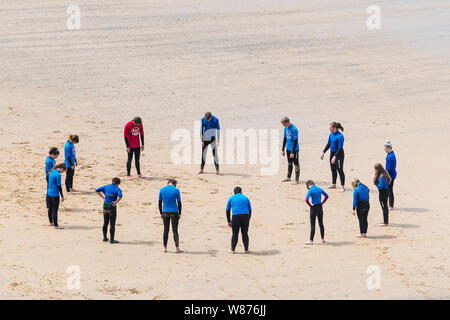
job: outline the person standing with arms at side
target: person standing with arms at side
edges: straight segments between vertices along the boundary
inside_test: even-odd
[[[56,161],[55,161],[58,157],[60,153],[58,149],[59,148],[53,147],[49,149],[49,154],[46,159],[45,164],[45,172],[47,188],[48,188],[49,178],[49,173],[56,165]],[[46,192],[46,200],[47,210],[49,207],[49,198]]]
[[[57,228],[59,227],[58,222],[58,211],[60,202],[64,202],[64,197],[61,185],[61,173],[65,172],[67,168],[66,167],[65,162],[57,165],[52,169],[50,170],[49,175],[49,180],[48,184],[47,193],[49,199],[48,216],[50,224]]]
[[[179,189],[175,187],[177,186],[177,181],[173,179],[169,179],[167,184],[168,185],[160,189],[158,206],[160,215],[163,221],[164,227],[163,239],[164,249],[165,254],[167,252],[168,234],[169,236],[170,223],[172,224],[172,228],[174,240],[176,248],[176,253],[180,253],[184,252],[179,248],[179,242],[178,225],[181,218],[182,205],[181,200],[181,195]]]
[[[345,191],[345,176],[343,168],[344,166],[344,135],[340,132],[345,130],[340,123],[336,122],[332,122],[330,125],[330,133],[329,138],[327,144],[322,153],[321,158],[323,160],[325,154],[330,148],[330,165],[332,173],[332,184],[327,188],[332,189],[336,189],[337,176],[339,172],[339,174],[341,185],[340,191],[343,192]]]
[[[306,185],[308,192],[305,200],[310,208],[310,222],[311,226],[310,241],[304,244],[312,245],[315,233],[315,221],[317,216],[320,229],[322,243],[326,243],[325,238],[325,232],[323,222],[323,204],[327,201],[329,197],[327,193],[323,190],[315,185],[315,183],[311,180],[306,181]],[[324,196],[324,200],[322,202],[322,195]],[[311,197],[312,205],[309,200]]]
[[[65,162],[67,169],[66,177],[65,181],[66,189],[67,192],[74,192],[73,185],[73,180],[75,171],[75,167],[78,165],[75,152],[75,144],[79,144],[79,137],[76,135],[70,135],[68,141],[66,142],[64,150],[65,150]]]
[[[135,166],[137,171],[138,177],[142,178],[143,177],[140,170],[140,157],[141,151],[144,151],[144,132],[142,123],[142,119],[140,117],[136,117],[127,123],[124,128],[124,138],[126,146],[126,150],[128,155],[127,166],[127,176],[131,176],[131,166],[134,154],[135,160]]]
[[[396,166],[397,166],[396,156],[392,148],[392,145],[390,141],[387,141],[385,145],[384,144],[385,150],[386,154],[387,152],[386,161],[386,165],[385,167],[391,178],[391,182],[389,183],[388,194],[389,208],[390,210],[394,210],[394,192],[393,190],[394,186],[394,182],[397,176]]]
[[[380,226],[388,226],[389,220],[388,197],[388,192],[389,185],[391,181],[391,177],[389,175],[380,163],[374,165],[375,176],[374,179],[374,183],[377,187],[379,191],[379,199],[383,214],[383,223],[380,223]]]
[[[211,112],[206,112],[204,118],[201,119],[201,131],[200,133],[202,149],[202,155],[201,166],[200,171],[197,173],[201,175],[204,171],[208,146],[211,145],[217,175],[222,175],[219,169],[219,162],[217,149],[220,141],[220,126],[218,117],[213,116]]]
[[[353,195],[353,215],[355,215],[355,211],[359,221],[360,233],[357,237],[366,238],[367,234],[368,224],[368,214],[370,209],[369,196],[369,189],[357,179],[352,182],[352,186],[354,190]]]
[[[120,241],[115,240],[115,226],[117,215],[117,205],[123,197],[122,192],[119,186],[121,182],[120,178],[114,177],[112,180],[112,184],[106,185],[102,187],[96,189],[97,194],[104,199],[103,212],[104,217],[103,232],[103,241],[106,242],[108,241],[112,244],[118,243]],[[108,223],[110,226],[110,239],[107,238]]]
[[[242,189],[239,187],[235,187],[233,196],[229,198],[226,208],[226,214],[229,228],[232,228],[231,251],[234,255],[236,246],[238,242],[239,230],[241,231],[245,252],[247,255],[249,252],[249,239],[248,232],[250,220],[252,212],[250,201],[246,196],[242,194]],[[230,212],[232,212],[232,217],[230,220]]]
[[[287,182],[291,181],[291,177],[293,169],[293,166],[295,166],[295,182],[292,184],[298,184],[299,182],[300,171],[299,160],[299,140],[298,129],[290,121],[288,117],[281,118],[281,122],[284,127],[284,136],[282,150],[282,156],[285,156],[285,147],[287,151],[288,169],[287,178],[281,181],[283,182]]]

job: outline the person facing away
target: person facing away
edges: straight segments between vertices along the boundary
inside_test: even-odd
[[[200,170],[198,174],[202,174],[204,171],[208,146],[211,145],[217,175],[221,175],[219,168],[219,163],[217,149],[219,144],[220,138],[220,126],[218,117],[213,116],[211,112],[206,112],[204,117],[201,120],[201,131],[200,133],[202,149],[202,155],[201,166]]]
[[[367,235],[368,223],[368,214],[370,209],[369,196],[369,189],[365,185],[361,183],[359,179],[352,180],[352,186],[354,190],[353,195],[353,215],[357,215],[359,221],[360,235],[357,236],[365,239]]]
[[[61,174],[67,170],[65,163],[62,163],[55,166],[49,172],[49,179],[47,189],[47,198],[48,198],[47,202],[48,208],[48,217],[50,224],[54,226],[55,228],[59,228],[58,221],[58,211],[60,202],[64,202],[64,197],[61,185]]]
[[[310,241],[305,243],[312,246],[315,233],[315,223],[316,217],[319,224],[322,242],[326,244],[325,237],[325,232],[323,222],[323,204],[327,201],[329,197],[327,193],[319,187],[318,188],[312,180],[309,180],[305,183],[308,190],[305,201],[310,208],[310,222],[311,228],[310,237]],[[322,202],[322,195],[324,196],[324,200]],[[311,197],[312,204],[309,202]]]
[[[140,166],[140,157],[141,151],[144,151],[144,131],[141,117],[136,117],[127,123],[124,128],[124,138],[128,157],[127,162],[127,176],[131,176],[131,166],[134,154],[135,160],[135,165],[138,176],[142,177]]]
[[[231,249],[231,253],[235,254],[235,249],[238,242],[239,230],[241,231],[243,244],[244,244],[245,253],[249,253],[249,238],[248,234],[249,224],[252,212],[250,200],[246,196],[242,194],[242,189],[238,186],[234,188],[234,195],[229,198],[227,203],[226,210],[226,215],[229,227],[232,228]],[[232,213],[232,217],[230,219],[230,212]]]
[[[391,178],[391,182],[389,183],[388,194],[389,205],[389,209],[392,210],[394,209],[394,192],[393,190],[394,186],[394,182],[397,176],[397,172],[396,170],[397,166],[397,162],[395,153],[394,153],[392,145],[390,141],[387,141],[384,146],[385,148],[385,152],[387,153],[386,158],[386,163],[385,168]]]
[[[345,174],[343,169],[344,167],[344,157],[345,157],[343,148],[344,144],[344,137],[341,131],[345,131],[343,127],[340,123],[336,122],[331,122],[329,128],[330,132],[327,144],[324,149],[321,158],[323,160],[325,154],[330,148],[330,166],[332,173],[332,184],[327,188],[332,189],[336,189],[337,176],[339,172],[339,174],[341,185],[340,191],[343,192],[345,191]]]
[[[64,152],[65,150],[65,164],[67,168],[65,183],[67,193],[75,191],[73,188],[73,181],[75,170],[75,168],[78,164],[76,157],[75,148],[75,144],[79,144],[79,139],[78,135],[71,134],[69,137],[65,145]]]
[[[112,244],[118,243],[120,241],[115,240],[115,227],[117,215],[117,205],[121,200],[123,196],[122,192],[119,186],[121,182],[119,177],[112,178],[112,183],[98,188],[96,190],[97,194],[104,200],[103,208],[103,212],[104,222],[102,232],[103,230],[103,241],[106,242],[108,241]],[[110,239],[107,238],[108,224],[110,227]]]
[[[388,226],[389,222],[388,196],[389,189],[389,185],[391,181],[391,177],[389,175],[380,163],[374,164],[374,170],[375,174],[374,179],[374,183],[377,187],[379,191],[379,199],[383,214],[383,222],[379,226]]]
[[[49,177],[49,173],[56,165],[56,160],[58,157],[60,153],[57,147],[51,147],[49,151],[48,155],[45,161],[45,174],[47,187],[48,189]],[[49,198],[46,192],[46,204],[47,210],[49,207]]]
[[[170,224],[172,224],[172,230],[177,253],[183,252],[179,246],[179,242],[178,225],[181,218],[182,205],[181,198],[180,190],[176,187],[177,181],[173,179],[169,179],[167,185],[160,189],[159,196],[158,206],[160,215],[163,221],[164,229],[163,238],[164,252],[167,252],[167,247],[169,232]]]
[[[282,156],[285,156],[285,147],[287,152],[288,167],[287,178],[281,181],[283,182],[287,182],[291,181],[291,177],[294,165],[295,167],[295,182],[292,184],[298,184],[299,182],[300,171],[299,160],[299,137],[298,130],[295,125],[293,125],[288,117],[281,118],[281,122],[284,128],[284,136],[282,150]]]

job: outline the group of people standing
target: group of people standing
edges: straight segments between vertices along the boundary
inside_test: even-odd
[[[47,185],[46,203],[48,210],[48,216],[50,224],[58,228],[58,213],[59,203],[65,200],[61,184],[61,174],[66,172],[65,186],[68,193],[73,192],[73,179],[76,167],[78,163],[75,154],[75,144],[79,143],[78,135],[70,135],[64,147],[64,163],[56,164],[56,160],[60,153],[56,147],[52,147],[45,162],[45,170]],[[181,218],[182,204],[180,190],[176,187],[177,181],[173,179],[169,179],[166,186],[160,189],[158,205],[159,211],[164,227],[163,239],[164,253],[167,249],[169,232],[171,224],[177,254],[182,252],[179,245],[178,225]],[[242,192],[241,186],[234,187],[234,195],[229,198],[226,207],[226,216],[229,226],[232,230],[231,252],[235,254],[239,233],[241,233],[245,251],[249,253],[249,239],[248,232],[252,210],[250,201]],[[396,158],[392,149],[392,145],[389,141],[385,144],[386,158],[386,169],[379,163],[374,166],[375,174],[374,183],[379,190],[379,199],[383,213],[383,226],[389,226],[389,210],[393,210],[394,202],[393,186],[397,175],[396,168]],[[321,155],[321,160],[330,149],[330,166],[332,174],[332,183],[327,189],[336,189],[338,174],[340,179],[340,191],[345,192],[344,153],[344,127],[339,122],[332,122],[329,127],[330,131],[327,143]],[[121,182],[120,178],[114,176],[110,184],[100,187],[95,190],[99,196],[103,198],[103,208],[104,222],[102,230],[103,234],[103,241],[113,244],[118,242],[115,238],[115,224],[117,216],[117,205],[121,200],[123,196],[120,186]],[[138,177],[143,177],[140,168],[140,156],[144,148],[144,131],[141,117],[136,117],[124,126],[124,139],[128,157],[126,166],[127,176],[131,176],[131,169],[133,156]],[[284,128],[284,134],[282,148],[282,156],[287,155],[288,167],[287,176],[282,182],[291,181],[292,174],[295,167],[295,177],[294,184],[299,184],[300,174],[299,152],[300,146],[298,130],[287,116],[280,120]],[[217,149],[220,139],[220,126],[218,118],[207,111],[201,121],[201,129],[200,136],[202,147],[202,159],[199,175],[204,172],[208,147],[211,146],[217,175],[222,175],[219,169],[219,163]],[[305,201],[310,208],[310,222],[311,226],[310,239],[306,244],[313,244],[316,220],[318,221],[322,242],[325,243],[325,230],[323,220],[323,205],[329,198],[328,194],[310,179],[305,183],[308,190]],[[370,208],[369,199],[369,189],[357,179],[351,182],[354,189],[353,196],[353,214],[357,214],[360,227],[360,237],[366,237],[368,225],[367,219]]]

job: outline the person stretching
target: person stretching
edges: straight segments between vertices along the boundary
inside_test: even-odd
[[[115,226],[117,215],[117,205],[123,197],[122,192],[119,186],[121,182],[120,178],[114,177],[112,180],[112,184],[106,185],[102,187],[96,189],[97,194],[104,199],[103,210],[104,219],[103,230],[103,241],[106,242],[108,241],[112,244],[118,243],[120,241],[115,240]],[[110,226],[110,239],[107,238],[108,223]]]
[[[310,237],[310,241],[304,244],[312,245],[315,233],[315,226],[316,216],[318,221],[321,235],[322,243],[326,243],[325,238],[325,232],[323,222],[323,204],[327,201],[329,197],[327,193],[323,190],[315,185],[315,183],[311,180],[306,181],[306,186],[308,190],[305,201],[310,208],[310,220],[311,228]],[[312,205],[309,200],[311,197]],[[324,198],[322,202],[322,194]]]

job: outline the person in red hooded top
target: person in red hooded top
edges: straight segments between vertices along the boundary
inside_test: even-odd
[[[144,150],[144,132],[142,123],[142,119],[140,117],[136,117],[131,121],[130,121],[125,125],[124,132],[124,138],[126,146],[126,150],[128,154],[127,169],[127,175],[130,176],[131,170],[131,165],[134,153],[135,159],[135,164],[138,176],[142,177],[140,169],[140,152]],[[140,145],[142,141],[142,146]]]

